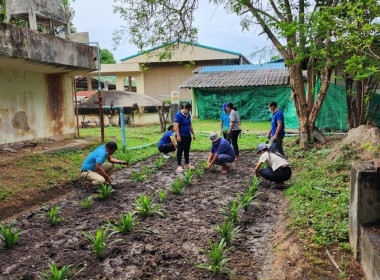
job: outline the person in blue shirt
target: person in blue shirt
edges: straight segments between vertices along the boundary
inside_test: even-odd
[[[216,164],[222,166],[222,173],[226,174],[227,173],[229,168],[228,164],[233,162],[235,159],[235,154],[233,149],[228,141],[222,138],[217,134],[215,133],[211,133],[209,137],[209,138],[212,143],[212,144],[207,163],[206,170],[211,169],[212,165]]]
[[[285,129],[284,116],[282,111],[278,109],[277,104],[277,103],[273,101],[271,102],[270,102],[268,106],[269,110],[273,115],[272,114],[271,125],[271,129],[268,133],[268,139],[270,139],[270,145],[274,151],[280,153],[284,158],[285,156],[285,152],[284,154],[282,143],[283,145],[283,139],[285,135]]]
[[[127,162],[118,160],[112,157],[112,155],[118,148],[116,142],[110,142],[104,145],[97,147],[94,151],[89,154],[82,165],[81,169],[80,178],[81,178],[87,181],[86,186],[87,190],[91,191],[93,186],[103,185],[105,182],[111,185],[112,181],[111,176],[114,170],[114,164],[127,165]],[[103,163],[107,159],[110,163]]]
[[[174,125],[170,125],[165,133],[160,140],[158,144],[158,149],[162,154],[163,152],[164,156],[168,153],[174,151],[176,152],[177,150],[177,145],[175,141]]]
[[[178,172],[182,172],[183,170],[181,162],[182,157],[182,153],[184,154],[185,164],[185,168],[195,169],[195,166],[190,165],[189,158],[189,153],[191,145],[191,141],[196,139],[195,135],[191,121],[191,114],[192,106],[189,102],[182,105],[182,109],[176,114],[174,118],[175,130],[177,141],[177,161],[178,165],[177,170]]]
[[[230,126],[229,118],[230,114],[226,111],[227,105],[227,103],[224,103],[222,107],[222,111],[223,110],[220,116],[221,124],[221,133],[226,140],[230,143],[231,141],[229,136],[231,135],[227,134],[228,131]]]

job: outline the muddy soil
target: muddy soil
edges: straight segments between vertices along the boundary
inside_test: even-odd
[[[180,175],[175,172],[176,162],[172,158],[145,182],[134,182],[130,180],[131,171],[140,170],[142,165],[151,166],[156,156],[129,168],[117,171],[113,176],[116,192],[109,198],[103,201],[96,200],[87,211],[77,203],[90,195],[78,184],[76,191],[54,203],[62,208],[59,215],[69,220],[51,227],[46,219],[38,216],[39,208],[17,217],[17,227],[23,230],[17,245],[11,249],[6,249],[1,244],[0,251],[0,279],[37,279],[53,260],[60,266],[70,264],[82,263],[85,268],[77,279],[229,279],[224,273],[218,276],[194,266],[208,261],[207,257],[200,252],[200,248],[208,249],[208,239],[219,240],[215,227],[223,221],[224,217],[219,211],[223,204],[234,198],[237,192],[246,192],[253,174],[255,155],[244,151],[238,162],[234,163],[227,175],[221,174],[219,169],[215,168],[207,172],[179,195],[168,193],[164,208],[166,212],[165,218],[156,215],[145,218],[127,234],[114,235],[113,238],[123,239],[105,250],[101,261],[97,261],[88,241],[80,231],[95,232],[98,227],[103,224],[105,219],[118,219],[121,212],[126,213],[134,210],[134,201],[140,193],[151,194],[168,187],[172,181]],[[260,187],[261,194],[259,203],[240,213],[241,235],[229,245],[234,247],[227,256],[230,260],[227,265],[236,275],[235,279],[268,279],[270,273],[272,260],[270,240],[273,233],[278,224],[279,211],[284,208],[284,198],[281,190],[272,189],[264,182]],[[204,153],[191,153],[191,160],[196,165],[208,155]],[[44,206],[53,206],[52,202]]]

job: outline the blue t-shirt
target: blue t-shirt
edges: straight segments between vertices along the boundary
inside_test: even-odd
[[[227,130],[228,132],[229,128],[229,118],[230,114],[225,112],[226,111],[223,111],[220,116],[220,119],[223,123],[223,130]]]
[[[212,144],[210,152],[214,154],[219,154],[217,155],[225,154],[229,155],[234,158],[235,158],[235,154],[229,142],[223,138],[220,138],[220,140],[216,146],[216,144]]]
[[[171,139],[169,138],[175,133],[170,130],[168,130],[162,137],[159,142],[158,145],[158,147],[161,147],[162,145],[169,144],[171,143]]]
[[[273,115],[271,121],[271,136],[272,138],[275,134],[278,126],[278,122],[282,122],[282,126],[280,131],[278,135],[279,136],[284,136],[285,134],[285,129],[284,116],[281,110],[277,110]]]
[[[180,111],[175,115],[174,120],[174,122],[179,124],[179,135],[182,136],[191,136],[191,114],[186,115],[188,116],[183,115],[181,111]]]
[[[107,152],[104,144],[101,146],[97,147],[94,151],[89,154],[82,165],[81,170],[89,170],[96,171],[96,163],[103,164],[105,160],[107,157]]]

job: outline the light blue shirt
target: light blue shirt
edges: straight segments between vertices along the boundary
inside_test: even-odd
[[[103,164],[105,160],[107,157],[107,152],[104,144],[101,146],[97,147],[93,152],[88,155],[83,164],[81,168],[81,170],[87,170],[96,171],[96,163]]]
[[[227,112],[223,111],[220,116],[220,119],[223,123],[223,131],[226,130],[228,131],[229,130],[230,122],[229,124],[229,119],[230,113],[225,113]]]

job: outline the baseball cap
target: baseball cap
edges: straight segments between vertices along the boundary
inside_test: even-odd
[[[222,105],[222,109],[225,110],[227,107],[227,102],[226,102]]]
[[[258,154],[261,150],[265,149],[268,149],[268,145],[265,143],[260,143],[258,146],[258,148],[257,152]]]

